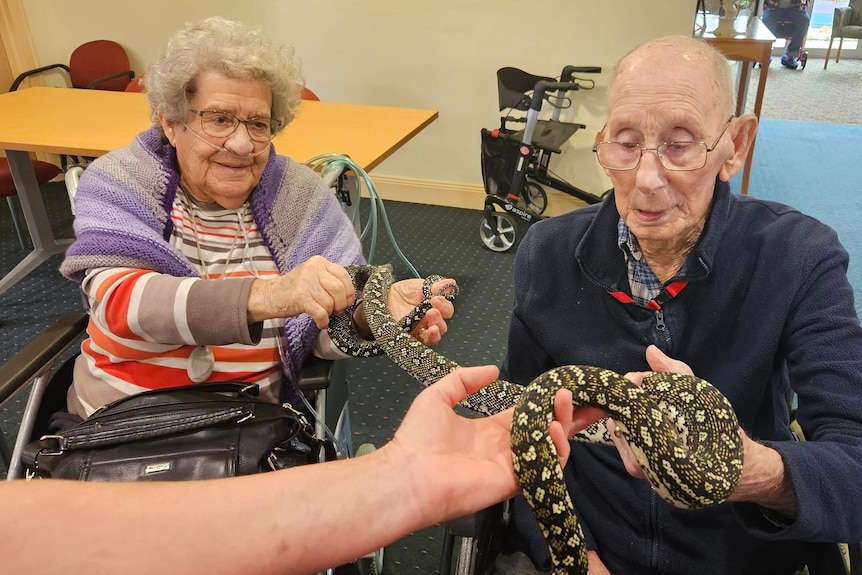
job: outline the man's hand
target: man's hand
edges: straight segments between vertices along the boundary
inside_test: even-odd
[[[613,420],[608,420],[608,430],[625,466],[627,472],[634,477],[642,479],[647,479],[626,438],[621,434]],[[670,358],[654,345],[650,345],[646,350],[646,360],[654,372],[667,372],[693,375],[691,368],[684,362]],[[643,379],[651,372],[629,372],[624,376],[639,386],[643,384]]]

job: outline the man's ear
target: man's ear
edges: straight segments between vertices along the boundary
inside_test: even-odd
[[[742,168],[748,156],[750,150],[753,145],[758,125],[757,117],[753,114],[745,114],[735,120],[730,130],[731,139],[734,147],[733,154],[722,163],[718,175],[721,180],[727,182]]]

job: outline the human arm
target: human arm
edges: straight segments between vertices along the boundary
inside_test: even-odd
[[[330,315],[338,315],[354,303],[355,291],[345,268],[316,256],[275,280],[258,280],[253,283],[249,297],[249,321],[257,321],[273,317],[286,317],[303,313],[309,314],[321,330],[328,326]],[[427,345],[437,345],[447,330],[446,320],[454,315],[454,307],[450,301],[440,296],[433,296],[431,300],[431,306],[411,334]],[[400,319],[412,310],[425,298],[422,291],[423,279],[408,279],[393,283],[389,295],[389,306],[395,318]],[[372,338],[363,306],[357,306],[354,312],[353,320],[359,334],[368,339]],[[431,293],[437,293],[446,285],[454,284],[454,280],[445,279],[434,283],[431,287]]]
[[[82,285],[93,312],[112,333],[131,338],[138,338],[165,344],[194,344],[255,343],[256,336],[250,334],[249,327],[266,319],[291,317],[307,312],[315,322],[326,324],[330,314],[342,312],[354,301],[354,290],[344,267],[316,255],[286,273],[272,279],[232,278],[212,280],[190,277],[178,277],[146,270],[127,268],[102,268],[88,271]],[[171,309],[175,313],[165,313],[165,309]]]
[[[476,511],[514,495],[516,488],[509,443],[512,410],[486,418],[470,419],[457,415],[452,408],[462,398],[496,379],[496,367],[465,368],[443,378],[417,397],[391,442],[368,456],[231,479],[187,482],[94,483],[53,480],[0,482],[4,521],[0,533],[0,552],[5,558],[0,571],[11,573],[55,573],[59,571],[133,575],[137,573],[244,573],[249,574],[308,573],[350,561],[422,527]],[[557,420],[549,428],[561,459],[568,456],[567,436],[573,431],[571,400],[562,393],[556,405]],[[51,554],[44,554],[44,541],[52,541]]]

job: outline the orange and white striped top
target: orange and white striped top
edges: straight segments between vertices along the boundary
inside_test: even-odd
[[[236,210],[226,210],[217,205],[200,203],[178,189],[170,214],[174,228],[170,242],[201,272],[201,278],[182,278],[134,268],[102,268],[88,270],[82,286],[92,308],[87,336],[75,366],[74,383],[68,397],[69,410],[85,418],[101,406],[124,396],[151,389],[189,385],[200,381],[200,372],[189,368],[191,354],[201,345],[205,356],[212,352],[212,373],[203,380],[210,382],[227,381],[255,382],[260,385],[261,397],[277,402],[282,375],[280,354],[281,320],[275,320],[249,325],[246,316],[248,295],[253,280],[277,277],[279,272],[258,230],[247,204]]]

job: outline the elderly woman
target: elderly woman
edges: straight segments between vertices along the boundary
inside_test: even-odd
[[[515,297],[507,355],[500,373],[505,380],[526,383],[552,367],[570,364],[601,365],[641,382],[646,371],[692,372],[712,383],[731,401],[740,423],[744,447],[743,474],[726,504],[699,510],[675,509],[649,487],[627,441],[629,431],[610,425],[617,448],[574,443],[566,473],[572,497],[585,530],[591,575],[792,574],[811,542],[862,541],[862,334],[846,272],[849,258],[833,229],[787,206],[731,193],[728,183],[743,165],[758,124],[751,113],[736,118],[733,86],[726,58],[702,41],[680,36],[650,41],[621,60],[609,84],[607,120],[595,143],[596,158],[613,182],[613,194],[600,204],[534,224],[520,244],[515,267]],[[528,541],[529,555],[540,567],[548,561],[547,546],[520,498],[512,515]],[[787,397],[792,390],[798,396],[797,418],[809,441],[798,442],[790,431]]]
[[[297,400],[292,384],[306,356],[313,351],[324,358],[339,356],[326,333],[329,315],[343,313],[354,301],[354,290],[344,265],[363,263],[361,246],[334,196],[311,169],[276,153],[270,140],[294,118],[301,100],[302,82],[290,48],[275,45],[260,32],[220,18],[210,18],[181,30],[170,39],[164,54],[146,73],[146,92],[154,125],[128,145],[97,160],[82,175],[76,199],[75,241],[68,250],[61,271],[80,283],[90,308],[89,338],[83,343],[68,396],[68,412],[83,417],[117,398],[149,389],[221,381],[242,381],[259,383],[262,396],[274,400]],[[454,308],[439,296],[414,333],[430,346],[440,341]],[[422,299],[421,279],[395,283],[389,302],[394,314],[405,314]],[[353,317],[359,332],[367,332],[367,323],[359,307]]]

